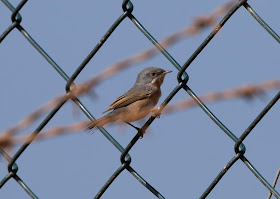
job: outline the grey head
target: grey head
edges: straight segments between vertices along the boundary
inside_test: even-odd
[[[173,71],[167,71],[161,68],[153,67],[149,67],[147,68],[146,68],[139,73],[136,80],[135,85],[140,84],[144,85],[148,85],[148,84],[153,86],[160,87],[163,82],[164,78],[166,74],[171,72]]]

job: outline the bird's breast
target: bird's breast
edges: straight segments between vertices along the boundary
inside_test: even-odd
[[[161,91],[159,90],[158,90],[153,93],[147,98],[140,100],[134,102],[127,106],[126,113],[122,115],[122,116],[120,119],[126,122],[133,122],[142,119],[147,116],[156,105],[161,95]]]

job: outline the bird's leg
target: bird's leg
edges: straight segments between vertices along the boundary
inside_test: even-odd
[[[159,106],[157,109],[153,109],[151,110],[152,114],[152,116],[156,118],[160,118],[161,113],[160,108]]]
[[[139,134],[140,131],[141,133],[140,138],[142,139],[143,138],[143,134],[140,128],[137,127],[128,122],[124,122],[126,123],[137,130]]]
[[[134,128],[138,131],[141,130],[139,128],[135,126],[128,122],[124,122],[126,123]]]

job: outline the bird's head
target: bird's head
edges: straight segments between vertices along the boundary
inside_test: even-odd
[[[135,84],[139,84],[148,85],[155,87],[159,87],[158,88],[162,85],[164,78],[166,74],[171,72],[173,71],[167,71],[163,69],[155,67],[149,67],[143,70],[139,73]]]

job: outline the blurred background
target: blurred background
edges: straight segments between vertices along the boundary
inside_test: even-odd
[[[146,180],[166,198],[199,198],[217,175],[234,155],[234,143],[198,106],[168,114],[164,114],[153,122],[143,139],[139,140],[129,153],[132,158],[131,166]],[[39,198],[93,198],[120,165],[120,152],[98,131],[91,135],[81,131],[74,134],[68,134],[34,142],[29,146],[16,162],[19,167],[18,174]],[[257,84],[270,80],[279,79],[280,46],[242,6],[228,21],[187,70],[190,77],[188,85],[197,96],[216,91],[220,91],[248,84]],[[122,13],[121,1],[106,0],[60,1],[50,0],[48,1],[28,1],[20,12],[23,18],[21,24],[34,39],[70,77],[73,73],[114,22]],[[19,122],[32,112],[58,95],[65,93],[66,82],[23,36],[18,30],[14,29],[3,41],[0,46],[0,76],[1,90],[0,133]],[[134,7],[133,14],[148,31],[159,41],[176,32],[192,24],[197,17],[209,14],[228,1],[224,0],[199,1],[173,1],[132,1]],[[161,103],[177,84],[177,71],[161,53],[149,59],[128,68],[104,81],[91,91],[91,95],[83,95],[80,99],[95,117],[100,117],[112,102],[132,86],[139,72],[150,65],[174,71],[167,75],[162,87]],[[278,101],[254,129],[244,142],[246,146],[246,157],[271,184],[280,165],[280,158],[278,158],[280,134],[278,128],[280,105]],[[76,83],[83,82],[119,61],[134,55],[153,46],[127,17],[118,27],[77,78]],[[205,104],[238,138],[280,89],[275,89],[253,98],[244,98],[232,99]],[[222,179],[207,198],[266,198],[269,192],[239,159]],[[152,198],[156,197],[125,170],[112,184],[101,198]],[[214,26],[203,30],[198,34],[181,40],[166,49],[182,66],[191,55],[212,30]],[[276,0],[267,2],[257,0],[248,2],[261,17],[279,34],[280,30],[279,19],[280,2]],[[87,119],[72,101],[68,101],[47,125],[44,130],[57,126],[70,124]],[[105,128],[124,148],[137,133],[129,126],[110,125]],[[24,199],[29,197],[16,181],[11,179],[0,189],[0,199]],[[1,1],[0,6],[0,31],[2,34],[11,23],[11,12]],[[48,113],[47,112],[30,126],[17,134],[19,136],[33,132]],[[0,161],[0,180],[7,174],[7,161],[1,156]],[[171,104],[191,97],[186,92],[182,90],[172,99]],[[8,151],[11,156],[19,149],[21,145],[17,145]],[[20,1],[10,0],[11,4],[16,7]],[[133,124],[140,127],[148,119]]]

